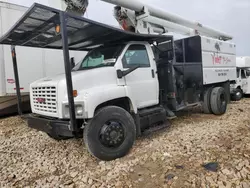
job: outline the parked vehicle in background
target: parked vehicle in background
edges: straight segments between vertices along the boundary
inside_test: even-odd
[[[238,57],[236,58],[237,74],[237,78],[236,83],[231,85],[231,96],[232,100],[237,101],[242,99],[242,96],[243,98],[245,94],[250,94],[250,57]]]
[[[58,74],[64,72],[64,68],[61,62],[63,60],[63,56],[62,51],[57,50],[43,49],[34,48],[26,47],[17,47],[16,50],[18,54],[17,58],[18,60],[18,66],[23,106],[24,110],[30,110],[29,95],[29,85],[34,81],[41,78]],[[10,46],[6,46],[0,45],[0,117],[9,114],[17,112],[17,107],[16,92],[14,75],[13,70],[13,65],[11,55],[11,51]],[[4,2],[0,2],[0,35],[2,35],[8,31],[22,16],[28,8],[23,6],[18,5]],[[77,52],[71,52],[71,56],[74,57],[76,62],[83,58],[85,54],[84,52],[79,53]],[[60,9],[61,4],[61,1],[55,1],[51,1],[51,5]]]

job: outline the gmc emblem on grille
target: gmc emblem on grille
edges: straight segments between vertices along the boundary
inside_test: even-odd
[[[36,99],[38,103],[45,103],[46,101],[46,99],[44,98],[38,98]]]

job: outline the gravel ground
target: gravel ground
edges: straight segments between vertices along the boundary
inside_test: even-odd
[[[143,137],[138,140],[132,150],[126,157],[110,162],[99,161],[89,155],[84,146],[82,139],[76,140],[76,139],[58,142],[51,139],[44,133],[29,129],[24,121],[17,117],[13,117],[0,120],[0,187],[88,187],[92,188],[107,187],[141,187],[145,188],[160,187],[235,187],[250,188],[250,99],[245,99],[240,102],[233,102],[229,107],[227,114],[223,116],[205,115],[198,112],[188,113],[172,121],[170,128]],[[219,164],[217,173],[205,170],[202,165],[211,162],[215,162]]]

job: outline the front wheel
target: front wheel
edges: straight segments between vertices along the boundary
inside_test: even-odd
[[[231,98],[232,98],[233,101],[240,101],[243,97],[243,91],[239,88],[237,88],[234,92]]]
[[[90,153],[95,157],[101,160],[109,161],[115,159],[120,158],[126,155],[132,147],[135,141],[136,137],[136,128],[135,123],[131,115],[125,110],[119,107],[113,106],[108,106],[110,107],[105,107],[98,111],[94,118],[85,126],[84,131],[84,141],[87,148]]]

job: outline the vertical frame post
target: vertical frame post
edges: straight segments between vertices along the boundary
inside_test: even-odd
[[[67,23],[66,25],[67,19],[65,13],[61,11],[60,14],[60,23],[62,42],[64,59],[64,63],[66,80],[67,87],[68,101],[69,106],[70,122],[70,127],[71,131],[75,132],[79,128],[77,128],[75,111],[75,107],[73,93],[73,88],[71,72],[71,68],[69,52],[68,44],[67,27]]]
[[[177,88],[175,83],[174,85],[175,81],[175,72],[174,67],[175,65],[173,64],[176,64],[176,55],[175,46],[174,37],[172,36],[171,40],[172,44],[173,54],[173,60],[171,64],[170,70],[171,74],[171,84],[169,85],[172,85],[171,89],[174,95],[172,99],[171,100],[170,104],[171,104],[174,110],[177,110],[177,106],[178,106],[176,98]]]
[[[186,81],[186,66],[187,68],[186,61],[186,45],[185,47],[186,42],[185,39],[182,39],[183,56],[183,60],[184,62],[182,67],[183,69],[183,83],[187,82]],[[184,84],[184,87],[182,91],[184,93],[182,94],[184,103],[187,101],[184,100],[185,98],[186,84]]]
[[[11,52],[13,64],[14,75],[15,79],[15,83],[16,89],[17,99],[18,111],[19,115],[22,115],[22,104],[21,104],[22,102],[20,88],[19,76],[18,71],[17,61],[16,54],[15,46],[11,46]]]
[[[175,38],[171,37],[171,44],[173,55],[172,62],[175,63],[176,63],[176,59],[175,50],[175,46],[174,39]]]
[[[186,45],[185,40],[186,39],[182,39],[182,43],[183,57],[183,62],[186,63],[186,52],[185,49],[186,51],[185,43]]]

